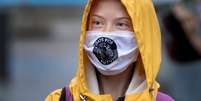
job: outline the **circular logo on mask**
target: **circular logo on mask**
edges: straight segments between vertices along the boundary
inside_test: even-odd
[[[94,46],[93,52],[100,62],[104,65],[108,65],[110,64],[118,58],[117,46],[115,42],[111,39],[106,37],[101,37],[99,38],[95,41]]]

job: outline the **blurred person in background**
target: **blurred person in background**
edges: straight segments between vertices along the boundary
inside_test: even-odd
[[[8,40],[7,39],[8,33],[7,28],[8,20],[8,16],[5,12],[1,12],[0,15],[0,82],[3,81],[7,80],[8,78],[8,74],[7,59],[7,53],[8,49],[7,51],[8,45],[7,47],[8,43],[7,45]]]
[[[201,24],[201,0],[192,0],[194,5],[195,5],[195,10],[197,14],[195,15],[198,15],[198,18]]]
[[[168,51],[173,60],[175,60],[181,62],[187,62],[199,60],[201,59],[201,41],[200,22],[199,17],[194,14],[181,3],[177,3],[179,4],[174,5],[170,12],[164,19],[165,26],[167,30],[172,38],[172,39],[168,45]]]
[[[157,75],[160,67],[161,59],[161,35],[159,26],[152,0],[90,0],[87,5],[84,12],[83,16],[82,27],[80,37],[79,62],[79,66],[75,77],[70,83],[70,84],[61,89],[56,90],[48,95],[45,101],[173,101],[173,99],[164,93],[158,92],[159,84],[156,80]]]

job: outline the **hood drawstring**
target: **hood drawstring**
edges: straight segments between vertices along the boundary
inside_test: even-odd
[[[157,91],[160,86],[157,82],[153,82],[151,85],[151,88],[150,86],[149,91],[152,97],[153,97],[153,101],[155,101],[157,96]]]

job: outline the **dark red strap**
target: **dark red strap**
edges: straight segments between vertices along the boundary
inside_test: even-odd
[[[66,93],[66,98],[65,96],[66,100],[67,101],[73,101],[73,97],[68,86],[65,87]]]

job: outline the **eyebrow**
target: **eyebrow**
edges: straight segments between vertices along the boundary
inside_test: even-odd
[[[131,20],[129,17],[120,17],[115,20],[123,20],[121,19]]]
[[[114,20],[120,20],[125,19],[130,20],[130,18],[128,17],[119,17],[116,19]],[[92,18],[94,16],[97,17],[104,19],[105,18],[101,16],[96,14],[92,14],[94,15],[91,15]]]
[[[92,14],[94,15],[91,15],[92,18],[94,16],[97,17],[104,19],[105,18],[96,14]]]

